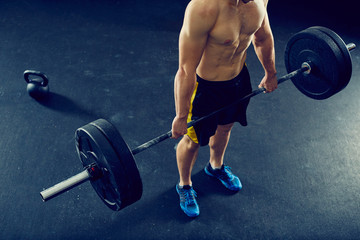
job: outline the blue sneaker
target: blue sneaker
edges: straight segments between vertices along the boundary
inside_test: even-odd
[[[242,185],[239,178],[236,176],[231,172],[231,168],[228,166],[222,165],[221,169],[215,169],[215,170],[211,167],[210,163],[208,163],[205,168],[204,170],[206,174],[212,177],[214,177],[221,181],[222,184],[228,189],[235,192],[239,191],[242,187]]]
[[[200,213],[198,204],[197,203],[195,198],[197,197],[195,190],[190,186],[188,185],[184,185],[181,189],[177,183],[176,188],[176,190],[179,195],[180,199],[180,206],[181,208],[187,216],[192,217],[197,217],[199,214]]]

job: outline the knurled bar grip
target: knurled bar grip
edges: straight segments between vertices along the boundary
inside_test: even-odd
[[[47,189],[40,192],[41,197],[44,202],[53,198],[59,195],[64,192],[69,190],[77,186],[90,179],[91,177],[86,168],[85,170],[51,187]]]
[[[189,129],[192,125],[193,126],[199,122],[209,118],[219,113],[220,112],[232,107],[237,104],[238,104],[243,101],[266,91],[266,89],[264,88],[260,88],[253,91],[249,94],[237,100],[229,105],[224,107],[209,114],[196,120],[194,120],[188,123],[188,127]],[[137,147],[132,150],[132,154],[134,155],[143,151],[171,137],[172,136],[172,132],[170,131],[168,132],[163,134],[157,137],[152,139]],[[311,70],[311,64],[309,63],[304,63],[300,68],[278,79],[278,84],[280,84],[294,77],[303,72]]]

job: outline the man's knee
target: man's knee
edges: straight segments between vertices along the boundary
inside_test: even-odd
[[[232,122],[231,124],[223,125],[218,125],[215,135],[210,138],[209,145],[210,148],[214,149],[218,147],[222,147],[224,144],[225,141],[226,143],[230,135],[233,124]]]
[[[198,150],[200,146],[198,143],[196,143],[192,140],[186,135],[182,138],[181,142],[186,148],[188,151],[192,151],[194,152]]]

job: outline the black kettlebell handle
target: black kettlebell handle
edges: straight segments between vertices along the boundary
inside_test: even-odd
[[[39,83],[44,87],[46,87],[47,86],[49,81],[46,75],[43,73],[39,71],[31,70],[27,70],[25,71],[24,72],[24,78],[27,83],[35,83],[35,82]],[[37,76],[42,78],[42,82],[33,81],[28,77],[32,75]]]

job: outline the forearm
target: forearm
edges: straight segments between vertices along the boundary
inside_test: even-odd
[[[175,77],[174,86],[175,108],[176,106],[176,116],[179,118],[187,118],[189,111],[191,103],[191,98],[195,87],[196,79],[196,73],[194,72],[190,73],[190,74],[185,71],[181,68],[179,68]]]
[[[272,34],[269,33],[268,37],[260,39],[255,39],[253,42],[254,48],[257,55],[265,71],[265,74],[270,75],[275,75],[276,73],[275,63],[275,59],[274,40]]]

